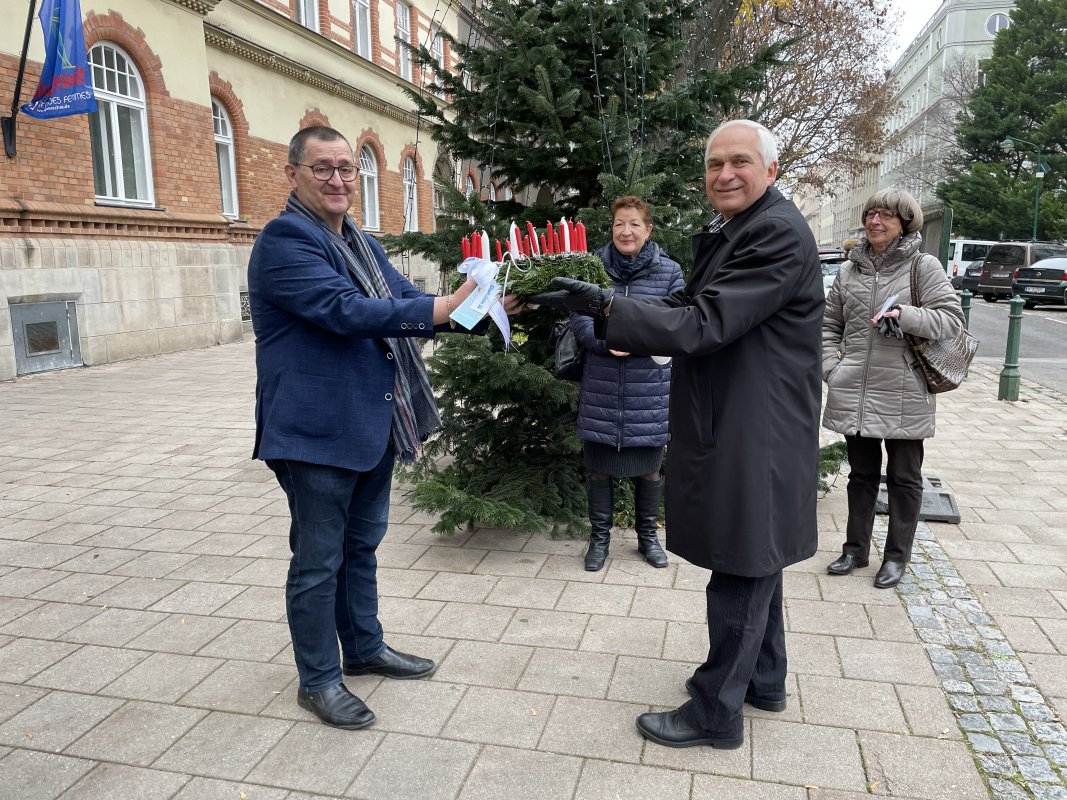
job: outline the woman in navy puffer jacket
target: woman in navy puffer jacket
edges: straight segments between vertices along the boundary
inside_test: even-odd
[[[577,434],[584,442],[584,463],[589,476],[588,505],[592,533],[585,559],[586,571],[602,570],[608,553],[613,513],[613,479],[621,476],[633,479],[638,550],[653,567],[667,567],[667,557],[657,538],[657,524],[662,482],[660,471],[668,424],[668,400],[671,371],[669,363],[660,364],[650,356],[609,350],[603,341],[594,338],[592,318],[573,314],[569,323],[585,353],[581,383]],[[616,292],[629,297],[664,297],[683,288],[684,282],[680,267],[649,237],[653,229],[648,204],[634,196],[622,196],[612,203],[612,243],[597,251],[606,268]]]

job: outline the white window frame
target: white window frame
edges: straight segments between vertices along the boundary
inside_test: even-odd
[[[414,232],[419,230],[418,211],[417,171],[414,159],[406,156],[402,165],[404,232]]]
[[[998,32],[1007,28],[1010,26],[1010,17],[1006,14],[1002,12],[996,12],[988,17],[985,24],[985,30],[988,36],[994,39]]]
[[[397,0],[395,8],[396,39],[400,42],[411,43],[412,39],[411,28],[411,6],[402,0]],[[412,68],[412,54],[407,48],[397,43],[397,56],[399,76],[411,83],[413,75]]]
[[[99,136],[101,153],[106,160],[104,172],[104,193],[99,192],[96,179],[97,166],[94,162],[94,189],[97,202],[116,205],[147,207],[154,206],[154,191],[146,98],[144,83],[134,62],[124,50],[110,42],[99,42],[89,50],[89,62],[98,110],[89,115],[91,141]],[[123,154],[119,126],[119,108],[140,118],[141,138],[141,163],[136,163],[137,152],[132,154],[135,177],[142,185],[136,189],[136,197],[127,196],[126,178],[121,161]],[[100,133],[94,134],[98,123],[106,118],[109,136],[105,137]],[[108,88],[108,78],[114,79],[114,90]],[[111,53],[111,66],[107,65],[107,52]],[[120,84],[126,82],[126,92],[121,91]],[[125,70],[120,69],[120,60],[125,63]]]
[[[317,33],[320,32],[320,28],[318,4],[318,0],[296,0],[295,5],[295,15],[297,23]]]
[[[370,0],[353,0],[352,5],[353,29],[353,47],[356,54],[371,61],[373,55],[372,46],[372,26]]]
[[[440,28],[435,26],[431,31],[431,45],[430,50],[431,54],[441,69],[445,70],[445,61],[444,42]]]
[[[373,151],[367,144],[360,148],[359,156],[361,204],[363,228],[369,230],[380,230],[379,182],[378,178],[377,159]]]
[[[222,202],[222,212],[226,217],[235,218],[239,217],[239,203],[237,190],[236,157],[232,122],[224,105],[216,97],[211,97],[214,136]],[[231,199],[227,205],[227,195]]]

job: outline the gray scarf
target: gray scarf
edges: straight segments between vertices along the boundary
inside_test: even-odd
[[[433,396],[425,366],[414,338],[383,338],[382,340],[393,355],[396,366],[394,393],[395,401],[391,437],[396,457],[402,461],[413,461],[421,444],[432,433],[441,427],[441,419]],[[348,216],[344,217],[341,236],[302,203],[293,192],[286,203],[286,211],[298,214],[317,224],[328,236],[331,242],[343,259],[353,279],[368,297],[386,299],[392,296],[375,256],[364,236]]]

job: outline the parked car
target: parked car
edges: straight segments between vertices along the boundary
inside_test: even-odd
[[[838,249],[820,249],[819,254],[823,278],[824,294],[828,295],[838,272],[840,265],[848,260],[846,253],[842,250]]]
[[[981,274],[983,259],[962,263],[959,268],[958,274],[951,277],[950,281],[954,289],[960,290],[967,289],[972,292],[972,294],[976,292],[979,278]]]
[[[1012,292],[1024,298],[1024,306],[1030,309],[1042,304],[1052,304],[1067,305],[1067,258],[1063,257],[1041,259],[1030,266],[1021,268],[1015,271],[1012,282]]]
[[[1017,270],[1029,267],[1036,262],[1047,258],[1067,257],[1067,245],[1047,242],[1004,242],[991,247],[983,264],[977,290],[987,302],[996,302],[999,298],[1011,298],[1013,274]]]
[[[966,265],[971,262],[982,262],[986,256],[990,248],[998,242],[983,240],[952,239],[949,244],[949,248],[946,266],[946,270],[951,279],[954,288],[959,289]]]

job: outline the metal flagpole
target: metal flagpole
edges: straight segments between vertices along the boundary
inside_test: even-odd
[[[22,49],[11,108],[11,115],[1,119],[3,137],[6,156],[13,159],[16,155],[16,121],[29,43],[37,0],[30,0],[29,9]]]

